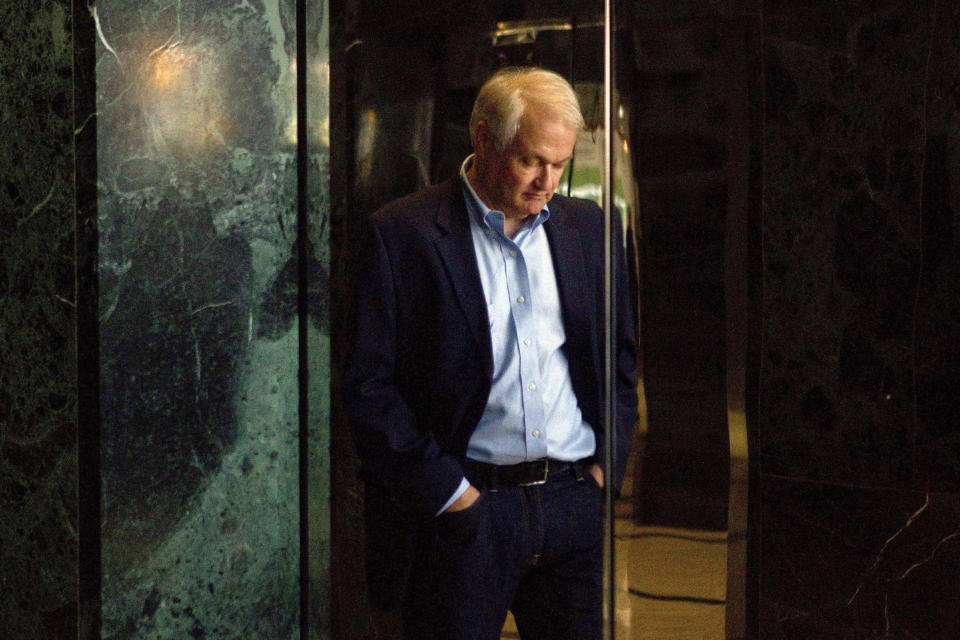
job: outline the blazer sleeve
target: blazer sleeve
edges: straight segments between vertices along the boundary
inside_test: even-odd
[[[398,361],[399,343],[403,329],[398,315],[396,270],[397,250],[390,251],[377,215],[368,220],[360,247],[361,258],[353,279],[352,312],[348,320],[350,337],[342,389],[344,411],[353,428],[361,461],[361,474],[368,485],[375,484],[398,505],[424,518],[432,517],[455,492],[463,476],[459,459],[441,450],[432,434],[420,424],[403,391],[404,364]]]

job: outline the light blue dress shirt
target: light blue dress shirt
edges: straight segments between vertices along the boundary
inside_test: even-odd
[[[504,232],[504,213],[488,208],[479,198],[467,179],[471,156],[463,162],[460,173],[490,325],[494,367],[490,393],[485,410],[468,444],[467,457],[492,464],[510,464],[541,458],[575,461],[594,455],[596,444],[594,432],[583,420],[572,385],[567,359],[561,348],[566,340],[551,251],[543,225],[551,215],[547,206],[536,216],[528,217],[518,234],[511,240]],[[466,491],[469,485],[465,478],[441,512]]]

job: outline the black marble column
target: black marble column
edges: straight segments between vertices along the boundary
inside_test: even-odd
[[[760,91],[760,21],[755,3],[635,2],[627,5],[618,23],[630,39],[618,72],[618,87],[633,109],[631,148],[639,207],[641,341],[647,425],[635,495],[637,525],[664,537],[701,541],[698,547],[662,544],[661,554],[631,565],[631,582],[645,587],[634,589],[636,614],[632,631],[640,637],[745,637],[748,617],[747,534],[750,453],[747,430],[754,422],[755,356],[758,274],[751,266],[759,252],[762,119],[756,104]],[[694,564],[699,568],[674,585],[667,578]],[[720,552],[708,551],[707,540],[723,546]],[[645,546],[639,543],[634,551],[643,557]]]
[[[956,638],[960,632],[957,595],[960,555],[960,438],[960,344],[957,275],[960,266],[956,232],[960,155],[958,93],[960,8],[951,2],[764,2],[764,77],[763,328],[758,425],[759,465],[752,489],[759,496],[756,544],[760,610],[758,630],[760,638]]]

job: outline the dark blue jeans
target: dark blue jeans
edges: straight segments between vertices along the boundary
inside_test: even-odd
[[[523,640],[602,640],[602,491],[588,473],[578,478],[571,470],[542,485],[523,487],[504,485],[495,488],[483,487],[476,503],[466,510],[440,515],[421,532],[415,562],[403,606],[404,635],[407,640],[498,640],[508,609],[513,613]]]

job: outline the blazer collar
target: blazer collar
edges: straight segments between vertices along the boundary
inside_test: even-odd
[[[551,248],[551,253],[559,291],[564,323],[568,340],[574,339],[590,325],[591,316],[588,302],[593,299],[593,292],[585,291],[588,282],[582,242],[576,227],[567,223],[568,210],[556,197],[550,200],[549,206],[551,214],[550,220],[544,225]]]

